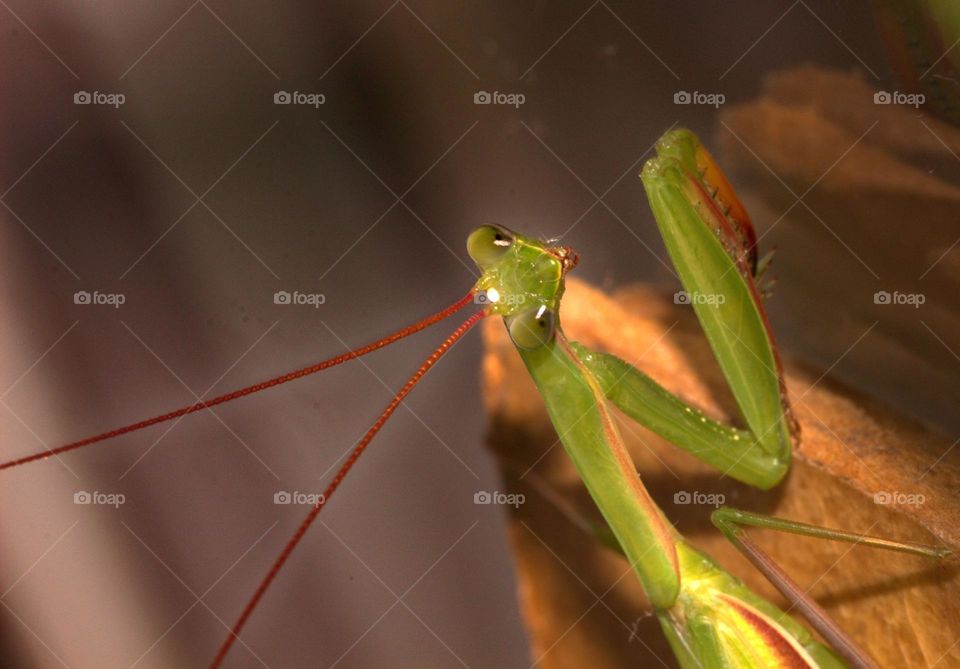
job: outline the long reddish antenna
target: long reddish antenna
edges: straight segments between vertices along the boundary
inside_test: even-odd
[[[454,313],[472,301],[472,291],[453,304],[440,311],[369,344],[317,363],[210,399],[179,408],[173,411],[47,450],[6,462],[0,463],[0,471],[60,454],[142,429],[196,412],[312,374],[362,356],[379,349],[426,328]]]
[[[403,400],[426,373],[452,346],[458,340],[486,314],[482,311],[474,314],[459,326],[421,365],[398,392],[358,443],[328,485],[319,501],[315,504],[281,552],[247,604],[220,648],[211,665],[211,669],[219,667],[252,613],[271,584],[307,531],[366,448]]]

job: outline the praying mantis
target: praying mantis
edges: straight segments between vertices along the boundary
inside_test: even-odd
[[[416,370],[348,455],[263,578],[212,659],[211,667],[221,666],[298,545],[385,423],[419,382],[454,345],[487,315],[501,317],[545,404],[553,426],[606,524],[596,528],[597,538],[624,555],[643,588],[679,665],[685,669],[715,667],[873,667],[870,658],[751,541],[744,528],[762,527],[935,558],[949,554],[944,549],[807,525],[729,508],[718,508],[711,517],[717,528],[755,564],[824,640],[751,590],[683,538],[649,496],[621,438],[611,407],[742,483],[766,490],[776,486],[786,475],[799,428],[791,414],[782,368],[757,283],[767,262],[758,258],[756,238],[750,219],[719,166],[691,131],[673,130],[662,137],[640,176],[670,257],[741,412],[743,428],[720,424],[664,389],[652,378],[620,359],[568,340],[560,326],[565,275],[579,262],[576,252],[493,225],[481,226],[467,238],[467,251],[482,273],[469,293],[449,307],[372,343],[315,364],[151,418],[1,464],[0,469],[14,468],[186,416],[353,360],[431,326],[470,305],[480,305]]]

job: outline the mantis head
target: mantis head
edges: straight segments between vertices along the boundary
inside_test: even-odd
[[[475,301],[486,305],[488,313],[503,316],[514,344],[522,349],[534,349],[552,341],[559,326],[558,313],[566,273],[576,265],[578,256],[570,247],[552,247],[545,242],[525,236],[495,225],[484,225],[473,231],[467,239],[468,253],[483,273],[474,287]]]

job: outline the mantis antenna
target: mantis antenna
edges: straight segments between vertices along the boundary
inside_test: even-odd
[[[454,313],[472,301],[473,295],[472,291],[453,304],[439,311],[378,340],[361,347],[316,363],[222,395],[211,399],[197,402],[166,413],[57,447],[5,462],[0,463],[0,470],[6,469],[55,456],[77,449],[187,415],[310,375],[377,350],[426,328]]]
[[[461,337],[486,315],[486,311],[479,311],[466,320],[448,336],[421,365],[398,392],[357,444],[330,482],[321,497],[301,523],[258,586],[220,648],[211,665],[211,669],[219,667],[250,616],[273,581],[311,525],[367,447],[403,400],[420,380]]]

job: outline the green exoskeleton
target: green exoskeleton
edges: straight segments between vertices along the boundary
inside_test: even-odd
[[[354,448],[262,580],[211,664],[219,666],[274,579],[369,443],[415,385],[452,345],[485,315],[502,315],[514,344],[541,393],[554,426],[608,527],[598,528],[597,535],[626,556],[644,589],[679,662],[685,669],[872,666],[872,661],[751,541],[742,528],[757,526],[935,557],[946,554],[941,549],[873,538],[722,508],[713,513],[713,522],[771,581],[827,642],[822,644],[804,626],[758,595],[684,540],[649,496],[621,439],[611,406],[712,466],[749,485],[768,490],[782,480],[789,467],[793,442],[800,433],[791,415],[780,363],[756,282],[764,265],[756,256],[756,238],[748,216],[720,169],[692,133],[680,130],[666,134],[640,175],[671,259],[742,413],[743,429],[719,424],[663,389],[657,382],[622,360],[567,340],[560,325],[565,275],[577,262],[575,252],[493,226],[483,226],[469,235],[468,251],[483,273],[470,293],[450,306],[377,341],[304,368],[100,434],[0,464],[2,470],[57,455],[193,413],[311,374],[366,354],[432,325],[475,301],[485,304],[446,339],[410,378]]]
[[[482,227],[470,235],[467,250],[484,273],[475,288],[487,294],[491,312],[502,315],[514,343],[542,395],[556,431],[612,533],[614,545],[628,558],[682,667],[810,667],[871,666],[871,661],[742,534],[741,526],[754,525],[934,556],[942,553],[936,549],[857,536],[723,508],[714,513],[713,522],[756,564],[834,647],[819,643],[806,629],[684,541],[648,495],[622,441],[609,405],[734,478],[764,489],[774,486],[785,476],[798,430],[791,416],[780,365],[756,283],[755,236],[749,218],[717,165],[691,132],[681,130],[666,134],[657,145],[658,156],[647,163],[641,176],[668,252],[739,406],[746,426],[745,430],[721,425],[679,400],[646,375],[613,355],[592,351],[565,337],[560,322],[564,275],[577,261],[571,249],[554,247],[495,226]]]

